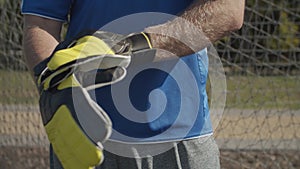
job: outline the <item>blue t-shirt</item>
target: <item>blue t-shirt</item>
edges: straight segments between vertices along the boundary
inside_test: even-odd
[[[133,68],[129,68],[128,74],[122,82],[96,90],[96,98],[98,103],[109,115],[113,123],[113,132],[110,139],[125,142],[154,142],[178,140],[188,138],[194,138],[206,135],[212,134],[212,127],[210,119],[206,90],[206,82],[208,70],[208,59],[206,49],[194,54],[183,57],[176,62],[172,61],[144,64]],[[41,1],[37,0],[23,0],[22,7],[22,13],[36,15],[60,21],[69,21],[69,27],[66,38],[72,38],[81,31],[99,29],[119,33],[128,33],[142,31],[145,27],[165,22],[186,8],[193,0],[153,0],[149,1],[141,0],[88,0],[45,0]]]

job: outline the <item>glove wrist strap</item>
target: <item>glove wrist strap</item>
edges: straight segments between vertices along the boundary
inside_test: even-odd
[[[48,61],[49,63],[50,57],[49,57],[45,59],[39,63],[33,68],[34,76],[36,77],[40,75],[46,68],[47,66]]]
[[[135,34],[130,34],[127,39],[130,41],[132,46],[131,45],[131,50],[133,53],[141,50],[150,49],[152,48],[152,46],[149,39],[147,34],[143,32]]]

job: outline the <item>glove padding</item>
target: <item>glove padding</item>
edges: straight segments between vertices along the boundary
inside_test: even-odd
[[[150,49],[151,45],[145,34],[135,34],[124,37],[124,36],[106,32],[98,31],[94,33],[83,34],[72,40],[63,42],[58,45],[51,56],[36,66],[34,70],[40,94],[39,104],[43,122],[50,142],[56,155],[65,169],[89,169],[100,164],[103,160],[102,147],[102,143],[109,138],[112,130],[112,124],[109,118],[105,112],[91,97],[87,90],[101,87],[115,83],[123,79],[126,74],[126,67],[130,64],[132,53]]]

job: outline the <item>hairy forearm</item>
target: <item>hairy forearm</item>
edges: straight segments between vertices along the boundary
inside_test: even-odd
[[[32,71],[33,67],[43,60],[49,56],[54,49],[57,44],[57,41],[43,30],[39,28],[35,27],[37,28],[27,28],[23,42],[24,54],[27,66]]]
[[[50,56],[52,52],[57,45],[59,40],[60,30],[60,23],[53,21],[49,22],[47,19],[37,17],[33,16],[26,16],[24,21],[23,36],[23,51],[26,62],[27,65],[30,70],[33,70],[33,67],[46,58]],[[54,22],[55,22],[54,24],[50,22]]]
[[[153,45],[153,47],[167,51],[172,53],[178,56],[183,56],[194,53],[208,46],[211,42],[215,42],[216,40],[220,39],[232,31],[238,29],[242,26],[244,12],[245,0],[197,0],[176,18],[164,24],[159,25],[147,28],[146,31],[150,34],[150,38]],[[165,57],[163,55],[161,56],[158,53],[158,57]]]

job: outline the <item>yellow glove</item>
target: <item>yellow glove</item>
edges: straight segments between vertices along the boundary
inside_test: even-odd
[[[102,147],[102,143],[110,137],[112,125],[110,119],[101,107],[95,103],[87,91],[115,83],[122,79],[126,74],[126,68],[130,63],[132,54],[136,51],[146,50],[151,48],[150,44],[145,34],[137,34],[126,36],[127,37],[107,32],[97,31],[96,33],[90,34],[84,34],[73,40],[63,42],[58,45],[53,53],[49,58],[37,65],[34,69],[38,87],[40,92],[40,98],[39,102],[43,123],[50,142],[56,155],[65,169],[90,169],[100,164],[103,160]]]

